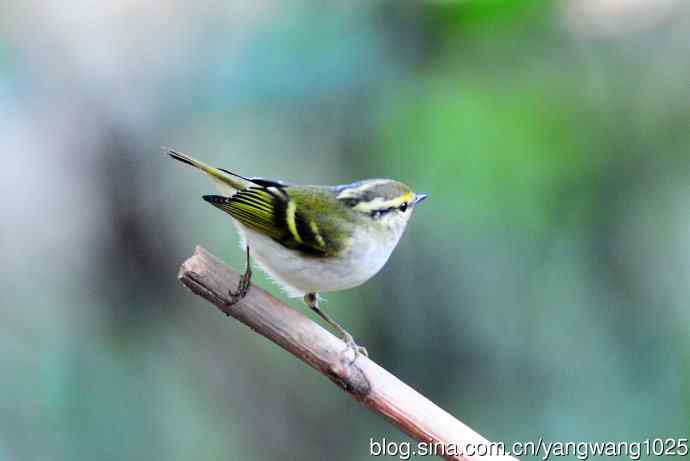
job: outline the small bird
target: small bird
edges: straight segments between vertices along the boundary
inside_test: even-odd
[[[237,228],[246,251],[246,270],[240,281],[236,291],[230,291],[230,304],[236,303],[248,293],[251,278],[250,247],[255,261],[291,297],[303,297],[305,304],[339,332],[343,340],[354,353],[353,362],[360,354],[368,355],[366,349],[356,344],[351,334],[322,310],[319,304],[319,293],[343,290],[363,284],[382,268],[397,245],[416,206],[426,198],[427,194],[415,193],[407,186],[397,181],[388,179],[369,179],[339,186],[291,185],[283,182],[252,177],[245,177],[221,168],[212,167],[185,154],[166,149],[172,158],[196,168],[208,175],[222,195],[204,195],[203,199],[231,216]]]

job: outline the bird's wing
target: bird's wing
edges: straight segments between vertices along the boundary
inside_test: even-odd
[[[332,229],[332,225],[318,207],[312,206],[320,202],[318,197],[311,197],[310,206],[298,206],[296,200],[289,195],[287,191],[291,186],[283,182],[261,178],[248,178],[221,168],[216,168],[182,153],[169,149],[165,149],[172,158],[197,168],[209,176],[223,195],[205,195],[204,199],[230,215],[244,225],[273,239],[288,248],[296,250],[307,255],[318,256],[330,256],[340,248],[327,236],[332,234],[319,229]]]
[[[284,246],[307,255],[318,257],[330,256],[339,248],[328,238],[328,234],[324,235],[323,229],[328,227],[328,222],[324,223],[323,214],[313,212],[312,209],[299,206],[297,201],[291,197],[282,183],[265,180],[261,180],[265,185],[252,186],[237,193],[230,197],[214,196],[204,196],[205,200],[227,213],[244,225],[273,239]]]

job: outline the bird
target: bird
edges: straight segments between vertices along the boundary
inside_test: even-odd
[[[349,350],[353,351],[353,362],[360,354],[368,356],[367,348],[357,345],[352,335],[321,308],[319,293],[339,291],[359,286],[377,274],[386,263],[399,242],[416,208],[429,194],[415,192],[403,183],[390,179],[367,179],[341,185],[294,185],[281,181],[242,176],[226,169],[213,167],[188,155],[169,148],[163,148],[172,158],[197,169],[206,174],[216,186],[220,195],[202,195],[203,200],[226,213],[232,218],[246,252],[246,269],[239,282],[237,289],[229,292],[229,305],[235,304],[249,292],[252,277],[251,258],[290,297],[302,297],[305,304],[338,332]]]

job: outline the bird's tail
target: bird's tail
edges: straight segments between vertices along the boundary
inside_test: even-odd
[[[187,155],[168,148],[163,149],[173,158],[179,161],[192,166],[200,170],[209,176],[220,191],[227,196],[232,196],[239,190],[241,190],[251,185],[251,181],[239,175],[233,173],[226,170],[213,167],[205,163],[195,159]]]

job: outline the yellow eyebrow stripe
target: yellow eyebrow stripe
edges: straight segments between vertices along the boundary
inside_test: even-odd
[[[411,192],[407,192],[409,193],[405,194],[398,199],[399,201],[398,205],[402,204],[404,202],[408,202],[408,203],[413,201],[415,197],[415,194]]]
[[[389,200],[385,201],[382,199],[378,198],[369,202],[361,202],[354,207],[353,209],[364,212],[368,212],[378,210],[384,210],[390,208],[395,208],[399,207],[402,203],[407,202],[412,202],[414,199],[414,193],[410,192],[399,197]]]

